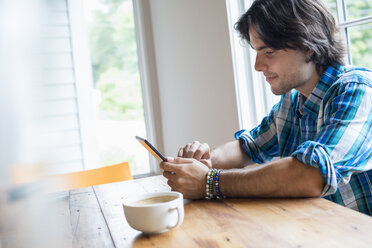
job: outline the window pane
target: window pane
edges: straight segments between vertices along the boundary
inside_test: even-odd
[[[368,16],[372,16],[372,1],[370,0],[345,0],[347,12],[346,14],[347,20],[350,20],[364,17]]]
[[[349,37],[350,37],[351,46],[352,64],[358,66],[362,66],[372,68],[372,59],[371,61],[372,53],[372,22],[366,24],[354,27],[348,28]]]
[[[146,137],[142,96],[141,91],[135,35],[132,0],[84,0],[84,6],[89,32],[89,37],[95,92],[96,110],[98,114],[97,133],[98,146],[102,165],[110,165],[128,160],[133,174],[150,173],[148,152],[134,139],[135,135]]]
[[[326,5],[330,10],[336,21],[337,24],[338,22],[337,7],[336,0],[324,0],[324,2]]]

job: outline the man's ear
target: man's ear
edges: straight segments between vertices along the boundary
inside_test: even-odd
[[[306,54],[306,61],[307,63],[311,61],[312,56],[314,55],[314,51],[309,49],[307,49]]]

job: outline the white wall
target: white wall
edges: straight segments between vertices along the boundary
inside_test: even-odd
[[[239,127],[234,86],[233,72],[225,0],[150,0],[150,7],[154,49],[157,72],[157,77],[159,92],[163,144],[165,155],[170,156],[176,155],[179,147],[194,140],[209,143],[213,147],[233,139],[233,134]]]

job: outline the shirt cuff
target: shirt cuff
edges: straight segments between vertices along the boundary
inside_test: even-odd
[[[338,182],[342,181],[342,176],[334,167],[328,153],[322,144],[312,141],[307,141],[299,146],[296,151],[290,155],[294,157],[300,161],[305,164],[319,169],[323,177],[325,184],[321,196],[322,197],[333,194],[337,191],[338,187]]]
[[[258,147],[249,131],[248,131],[244,129],[237,131],[234,135],[235,139],[243,141],[242,142],[242,147],[246,154],[251,158],[253,162],[260,164],[264,163],[271,160],[271,158],[267,158],[264,154],[260,152]]]

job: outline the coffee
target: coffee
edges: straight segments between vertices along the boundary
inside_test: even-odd
[[[141,200],[133,202],[131,205],[138,206],[149,205],[157,203],[162,203],[171,201],[177,199],[178,197],[170,195],[165,195],[163,196],[159,196],[148,198]]]

